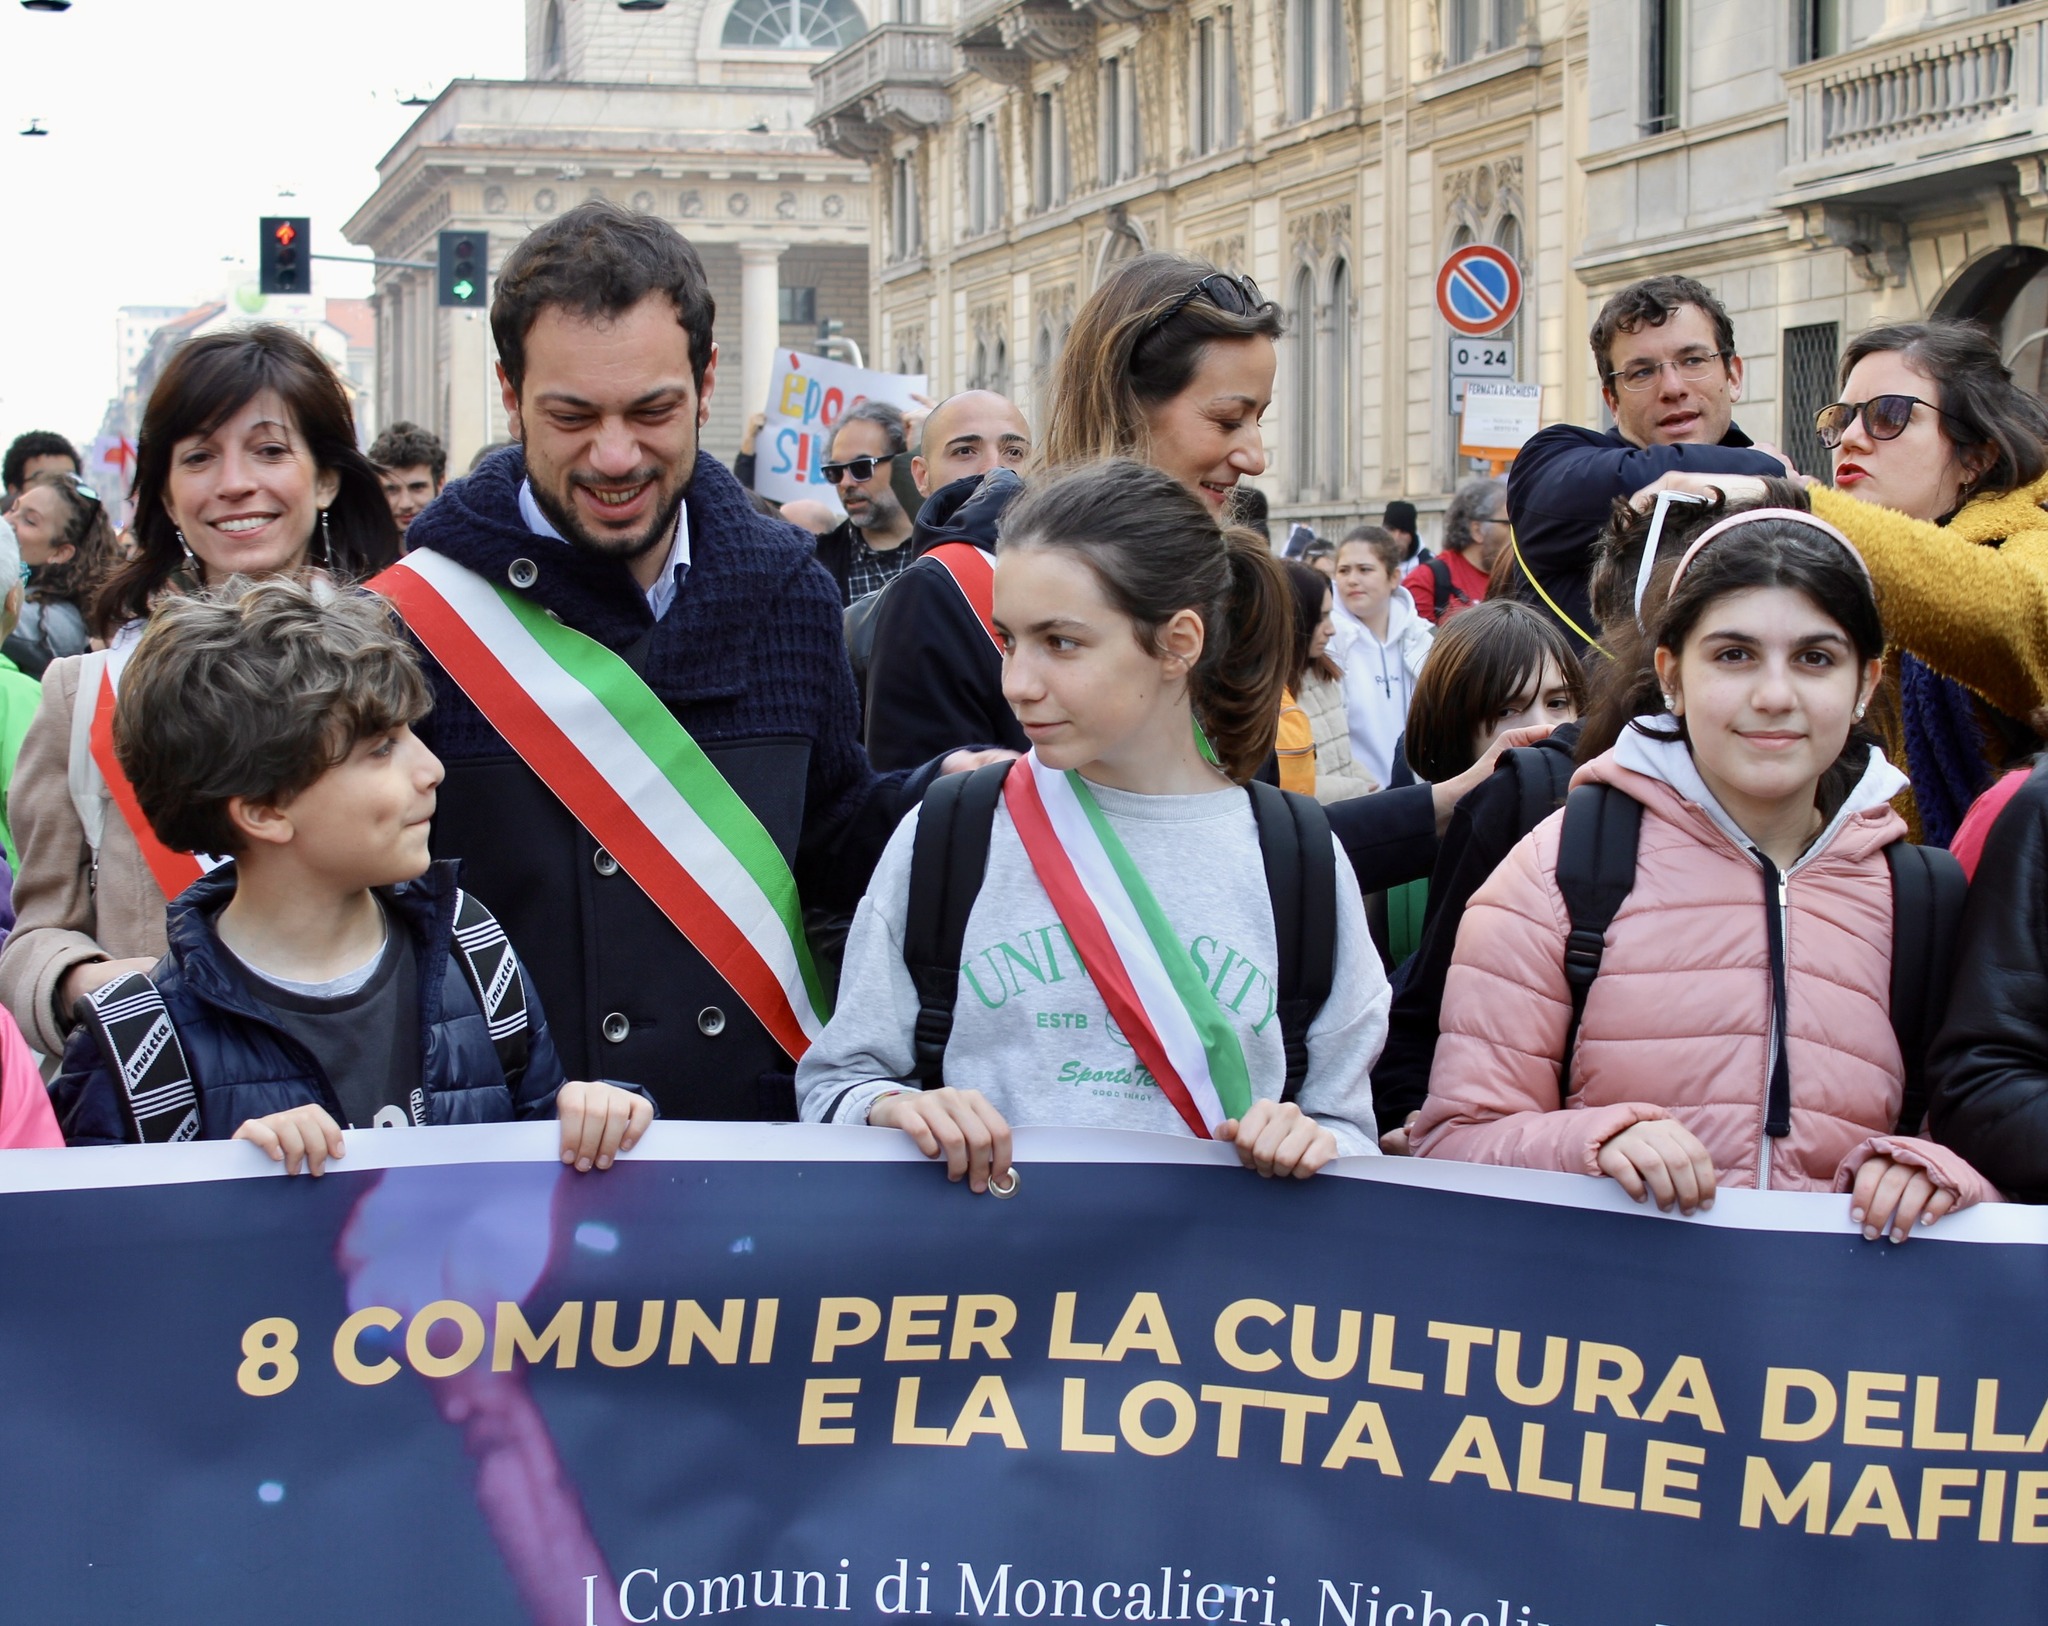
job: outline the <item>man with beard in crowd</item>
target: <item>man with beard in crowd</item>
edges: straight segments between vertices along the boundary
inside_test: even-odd
[[[914,559],[917,550],[906,546],[912,535],[912,517],[891,486],[896,461],[907,454],[903,412],[889,403],[870,400],[854,406],[839,419],[832,439],[830,457],[820,468],[826,480],[833,485],[846,512],[845,520],[817,540],[817,557],[838,584],[844,605],[884,588]]]

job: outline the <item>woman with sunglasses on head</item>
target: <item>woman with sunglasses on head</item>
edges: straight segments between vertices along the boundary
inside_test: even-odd
[[[22,746],[9,796],[9,819],[24,861],[13,891],[18,923],[0,955],[0,999],[38,1051],[61,1053],[78,999],[124,973],[149,970],[165,951],[166,878],[182,873],[150,835],[131,826],[107,785],[113,687],[153,603],[162,595],[216,588],[231,578],[316,573],[343,583],[366,579],[398,556],[399,537],[376,472],[360,450],[347,397],[331,367],[303,337],[266,325],[194,339],[176,352],[152,392],[139,435],[134,491],[137,556],[108,577],[94,604],[93,629],[108,651],[54,660],[45,675],[42,704]]]
[[[24,565],[24,601],[17,625],[0,649],[26,675],[39,680],[51,661],[61,656],[83,654],[92,646],[87,616],[101,584],[119,562],[114,533],[98,493],[73,473],[51,472],[32,477],[11,514]]]
[[[1868,563],[1882,596],[1892,648],[1872,719],[1912,779],[1910,819],[1929,845],[1948,846],[1972,801],[2003,771],[2039,748],[2025,719],[2048,695],[2048,408],[2014,383],[1990,335],[1970,323],[1932,321],[1876,328],[1852,340],[1842,362],[1842,399],[1819,412],[1815,426],[1832,455],[1833,490],[1811,483],[1812,510],[1848,535]],[[1734,476],[1686,476],[1658,483],[1701,493],[1717,487],[1738,504],[1760,500],[1761,482]]]
[[[1251,279],[1179,255],[1149,251],[1117,266],[1082,306],[1057,364],[1039,467],[1052,471],[1116,457],[1133,457],[1173,476],[1221,513],[1239,482],[1262,474],[1268,464],[1260,425],[1273,393],[1282,314]],[[1444,784],[1410,786],[1332,805],[1332,822],[1367,893],[1427,876],[1456,801],[1491,773],[1497,752],[1489,752],[1470,772]]]

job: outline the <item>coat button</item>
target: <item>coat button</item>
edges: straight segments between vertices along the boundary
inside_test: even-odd
[[[726,1025],[726,1015],[718,1006],[707,1006],[698,1013],[697,1024],[701,1033],[708,1037],[715,1037],[722,1033]]]
[[[599,875],[607,877],[615,875],[620,867],[618,861],[604,849],[600,848],[593,854],[593,867]]]
[[[538,578],[538,568],[532,560],[523,557],[513,560],[509,565],[507,573],[509,581],[517,588],[524,589],[532,587]]]
[[[601,1026],[603,1037],[609,1042],[614,1044],[623,1043],[630,1034],[631,1026],[629,1019],[621,1012],[613,1012],[603,1018]]]

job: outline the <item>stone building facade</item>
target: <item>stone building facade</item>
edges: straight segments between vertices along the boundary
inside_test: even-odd
[[[527,77],[513,82],[455,81],[439,95],[379,165],[379,186],[345,228],[350,240],[393,262],[376,270],[379,396],[384,419],[412,418],[444,436],[458,472],[479,447],[507,433],[485,311],[437,308],[434,262],[441,230],[488,232],[492,274],[524,236],[571,206],[596,196],[663,215],[699,248],[718,307],[719,376],[703,446],[730,459],[748,413],[764,404],[772,355],[779,346],[816,349],[820,322],[835,320],[866,350],[871,202],[866,166],[822,148],[808,129],[811,68],[868,27],[861,1],[675,0],[659,11],[622,12],[613,0],[526,0]]]
[[[1477,240],[1504,247],[1523,268],[1525,303],[1509,332],[1516,377],[1542,385],[1545,420],[1599,424],[1605,413],[1584,336],[1601,299],[1634,276],[1675,268],[1703,277],[1730,305],[1751,370],[1739,421],[1811,460],[1810,413],[1832,397],[1832,358],[1859,327],[1937,310],[1984,316],[2017,340],[2048,322],[2047,0],[1250,0],[894,0],[890,16],[817,68],[813,127],[827,147],[871,164],[876,271],[870,318],[879,356],[946,389],[993,383],[1042,417],[1044,384],[1074,310],[1114,260],[1147,247],[1174,248],[1253,275],[1287,312],[1264,485],[1276,517],[1336,529],[1403,495],[1434,511],[1470,465],[1457,456],[1448,329],[1434,311],[1435,272],[1450,249]],[[2047,342],[2020,358],[2039,375]]]

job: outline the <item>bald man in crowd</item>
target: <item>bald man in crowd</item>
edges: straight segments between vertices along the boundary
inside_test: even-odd
[[[910,471],[924,501],[910,542],[918,556],[881,594],[873,612],[866,680],[865,745],[877,767],[900,760],[922,763],[920,741],[934,739],[1027,749],[1027,741],[1001,691],[1001,655],[975,601],[986,601],[985,581],[993,565],[997,518],[1022,487],[1015,471],[1033,451],[1030,427],[1014,403],[993,391],[970,390],[948,397],[931,410],[921,427]],[[972,552],[950,547],[936,559],[927,555],[948,544],[969,544]]]

